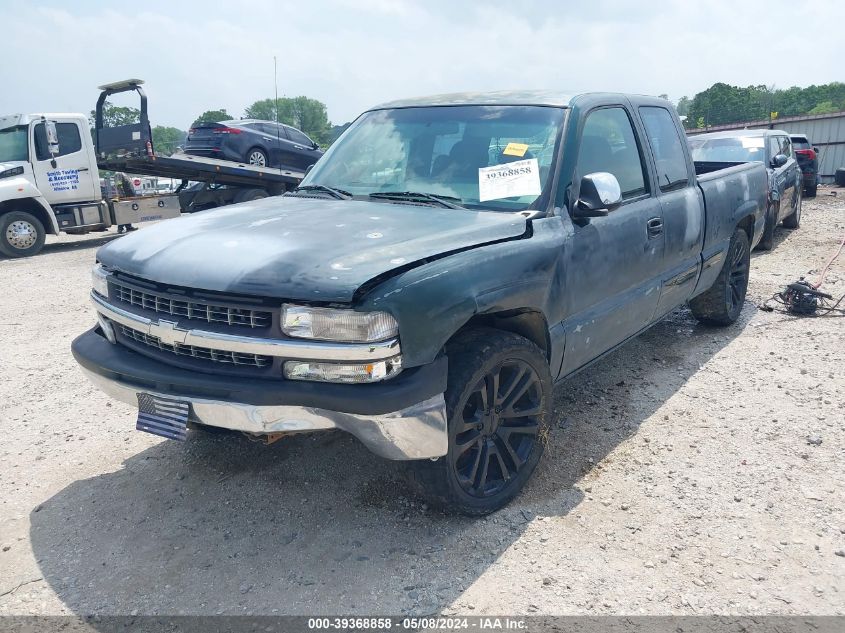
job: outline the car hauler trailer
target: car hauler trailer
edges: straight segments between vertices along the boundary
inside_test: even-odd
[[[101,191],[98,170],[108,170],[136,175],[155,176],[182,180],[181,191],[190,181],[203,183],[203,188],[194,197],[204,194],[204,199],[213,206],[252,200],[282,193],[295,187],[303,177],[303,173],[180,154],[167,157],[156,156],[147,109],[147,98],[137,78],[101,86],[96,108],[93,140],[87,116],[80,114],[17,114],[0,117],[0,255],[19,257],[35,255],[43,246],[46,234],[72,233],[77,234],[104,230],[111,226],[172,218],[180,214],[179,191],[169,195],[135,196],[111,196]],[[136,91],[140,98],[140,120],[136,123],[112,127],[104,126],[103,108],[109,95]]]

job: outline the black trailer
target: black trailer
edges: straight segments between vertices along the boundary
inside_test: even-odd
[[[168,157],[156,155],[147,108],[147,97],[141,86],[144,82],[139,79],[129,79],[100,86],[101,93],[96,104],[94,138],[97,164],[100,169],[137,175],[164,177],[183,181],[177,190],[182,211],[187,212],[278,195],[296,187],[305,175],[301,172],[246,164],[177,153]],[[137,92],[140,98],[140,122],[111,127],[104,126],[103,107],[110,95],[132,91]]]

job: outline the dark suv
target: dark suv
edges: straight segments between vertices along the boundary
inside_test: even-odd
[[[315,163],[323,154],[318,145],[298,129],[282,124],[266,121],[245,119],[219,122],[205,122],[197,123],[189,130],[184,153],[246,163],[262,167],[277,167],[302,172]]]
[[[818,180],[818,148],[812,146],[806,135],[800,134],[795,134],[790,136],[797,160],[803,176],[803,184],[805,195],[809,197],[815,197],[817,192]]]

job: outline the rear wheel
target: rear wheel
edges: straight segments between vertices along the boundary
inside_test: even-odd
[[[247,202],[262,199],[268,197],[266,190],[255,188],[253,189],[244,189],[239,191],[234,197],[233,202],[236,203]]]
[[[796,194],[797,198],[795,203],[793,212],[782,221],[785,228],[795,229],[799,228],[800,224],[802,205],[802,192],[801,188],[796,188],[797,193]]]
[[[747,290],[750,266],[749,237],[741,227],[732,236],[721,272],[710,289],[690,301],[689,305],[695,318],[704,323],[715,325],[730,325],[738,319],[743,306]]]
[[[817,196],[817,190],[818,184],[819,183],[815,182],[806,188],[805,193],[806,197],[813,198]]]
[[[42,248],[45,241],[45,230],[39,219],[29,213],[21,211],[13,211],[0,216],[0,253],[11,258],[16,258],[36,255]]]
[[[268,163],[267,154],[261,149],[257,147],[254,147],[247,152],[246,158],[246,162],[252,165],[262,167],[266,167]]]
[[[449,347],[449,377],[446,395],[449,443],[447,455],[434,461],[428,460],[409,463],[412,482],[434,503],[447,510],[478,516],[490,513],[504,506],[518,494],[532,474],[542,454],[548,431],[552,394],[552,381],[546,357],[536,345],[519,335],[483,327],[459,336]]]

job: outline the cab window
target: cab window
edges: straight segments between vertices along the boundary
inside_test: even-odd
[[[689,180],[689,174],[682,142],[672,116],[669,111],[661,107],[642,107],[639,109],[654,156],[657,172],[659,186],[661,190],[669,190],[685,186]]]
[[[74,123],[57,123],[56,125],[59,148],[59,152],[57,156],[62,156],[74,153],[80,151],[82,147],[81,139],[78,126]],[[51,159],[47,139],[45,123],[38,123],[34,129],[34,141],[36,153],[36,158],[40,161]]]
[[[610,107],[596,110],[590,113],[585,122],[580,143],[577,166],[579,176],[597,172],[609,172],[616,177],[621,187],[623,199],[629,199],[648,193],[648,188],[644,163],[632,124],[626,111],[620,107]]]

